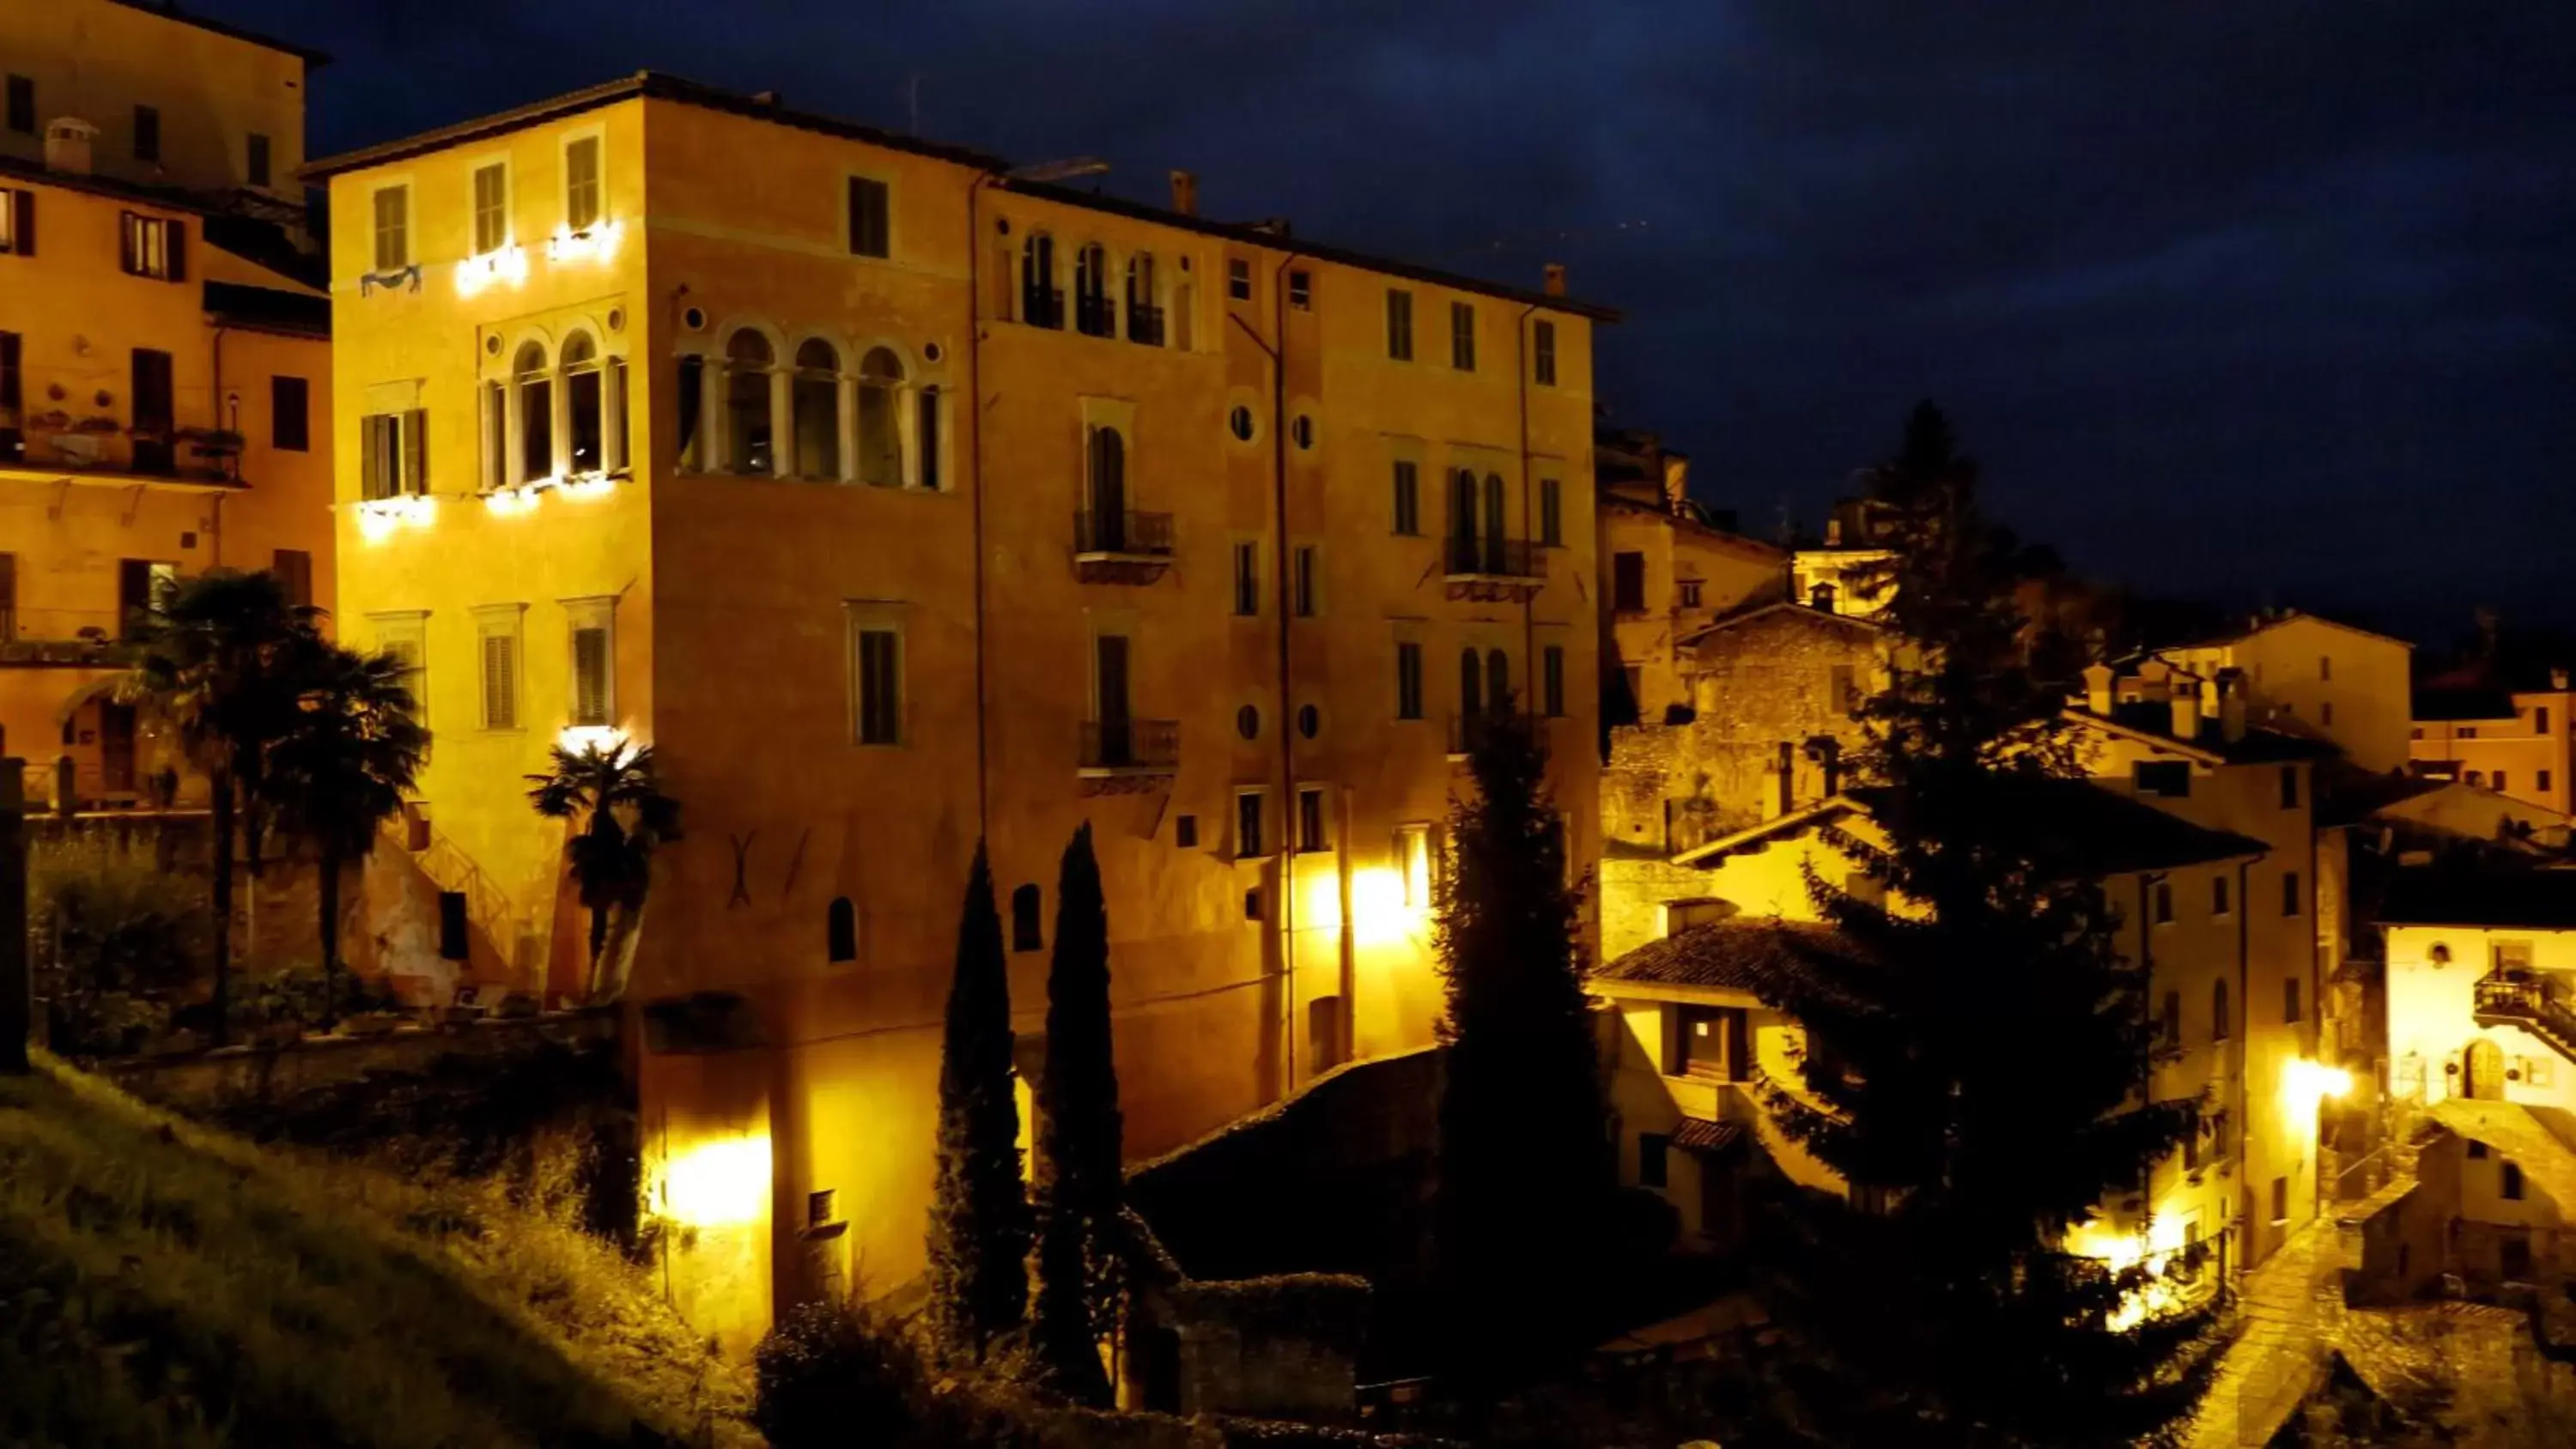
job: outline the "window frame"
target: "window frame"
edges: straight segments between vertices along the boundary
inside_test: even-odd
[[[2304,901],[2301,891],[2301,874],[2294,870],[2286,870],[2282,876],[2282,917],[2286,920],[2305,916]]]
[[[303,376],[288,374],[272,374],[270,380],[270,447],[277,451],[302,453],[311,451],[310,402],[310,380]],[[290,417],[295,421],[291,432],[283,423]]]
[[[430,720],[428,634],[428,610],[384,611],[368,615],[375,653],[393,655],[403,661],[402,680],[412,697],[414,721],[426,728]]]
[[[1287,274],[1287,298],[1289,307],[1294,310],[1305,311],[1312,310],[1314,287],[1312,270],[1292,267]]]
[[[576,728],[614,728],[618,719],[615,610],[618,599],[614,595],[571,597],[560,601],[566,617],[567,698],[565,715],[568,726]],[[593,717],[583,710],[584,683],[580,641],[582,634],[595,631],[603,635],[598,690],[599,708]]]
[[[28,244],[34,229],[35,194],[30,187],[0,187],[0,256],[26,256],[34,254],[32,246]]]
[[[414,253],[411,234],[411,180],[405,177],[381,182],[369,188],[369,203],[371,262],[369,275],[381,277],[401,272],[413,264]],[[389,262],[387,256],[387,227],[383,200],[390,195],[400,200],[398,223],[390,233],[399,240],[399,251]]]
[[[1451,366],[1454,371],[1472,373],[1477,370],[1476,343],[1476,308],[1472,301],[1454,298],[1450,305],[1452,353]]]
[[[1263,860],[1270,856],[1266,814],[1267,786],[1239,786],[1234,789],[1234,817],[1230,825],[1233,858],[1237,860]]]
[[[126,275],[163,282],[182,283],[187,280],[185,224],[181,219],[155,216],[140,211],[126,210],[120,213],[120,270]]]
[[[567,235],[584,236],[608,221],[607,166],[604,127],[595,125],[566,132],[560,137],[558,153],[562,223]],[[577,148],[586,143],[591,146],[592,172],[586,184],[590,193],[591,213],[585,221],[575,224],[576,183],[573,174],[573,157]]]
[[[1329,786],[1320,784],[1300,784],[1297,789],[1295,851],[1299,854],[1328,854],[1333,848],[1330,812]]]
[[[1391,531],[1396,537],[1421,537],[1420,476],[1419,460],[1410,458],[1396,458],[1391,462],[1392,517]]]
[[[1230,257],[1227,261],[1227,294],[1230,302],[1251,302],[1254,298],[1252,268],[1250,258]]]
[[[1415,361],[1414,333],[1413,290],[1388,286],[1385,290],[1386,357],[1389,361],[1410,362]]]
[[[483,733],[515,733],[524,731],[525,675],[524,636],[525,604],[508,603],[477,606],[473,610],[476,641],[476,667],[479,700],[478,727]],[[495,708],[496,700],[492,645],[495,640],[507,640],[506,719]]]
[[[515,244],[515,169],[507,153],[478,159],[469,166],[469,256],[475,258],[488,257],[505,251]],[[500,192],[494,214],[498,235],[491,245],[485,247],[482,229],[486,212],[480,189],[482,176],[493,171],[500,172]]]
[[[1292,581],[1292,611],[1295,618],[1308,619],[1321,617],[1323,610],[1323,584],[1320,545],[1311,542],[1294,545],[1291,555]]]
[[[1231,545],[1232,590],[1230,616],[1237,618],[1259,618],[1262,612],[1262,598],[1260,556],[1260,540],[1253,538],[1235,538]]]
[[[903,605],[885,600],[845,600],[844,668],[847,680],[849,720],[846,738],[855,746],[870,749],[903,748],[910,743],[909,727],[908,646]],[[871,731],[873,713],[870,707],[867,649],[870,635],[891,639],[891,733]]]
[[[1556,332],[1553,319],[1537,318],[1533,320],[1533,381],[1535,385],[1553,387],[1558,383]]]
[[[847,171],[843,179],[844,245],[850,257],[882,261],[893,259],[894,185],[889,178],[873,172]],[[863,188],[872,188],[875,201],[875,231],[872,238],[862,234],[860,201]],[[861,244],[872,239],[878,249],[868,250]]]
[[[1562,509],[1562,482],[1558,478],[1542,477],[1539,482],[1540,526],[1538,543],[1543,547],[1564,547]]]
[[[1394,717],[1401,721],[1418,721],[1426,718],[1425,709],[1423,667],[1424,645],[1416,639],[1398,639],[1396,643],[1396,705]]]

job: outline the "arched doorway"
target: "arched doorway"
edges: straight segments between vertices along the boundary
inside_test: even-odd
[[[2505,1059],[2500,1047],[2491,1040],[2479,1038],[2472,1041],[2465,1050],[2462,1095],[2479,1100],[2503,1100],[2505,1093]]]

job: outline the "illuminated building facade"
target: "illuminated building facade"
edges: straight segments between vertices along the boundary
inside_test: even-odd
[[[646,75],[317,164],[340,218],[332,254],[346,626],[413,655],[437,742],[418,805],[423,866],[466,905],[465,961],[419,963],[421,977],[577,991],[584,952],[563,885],[563,830],[530,814],[523,779],[560,739],[650,742],[687,828],[661,855],[633,957],[616,968],[640,1016],[642,1105],[663,1209],[689,1230],[679,1292],[697,1321],[740,1342],[780,1302],[848,1277],[883,1292],[916,1271],[931,1177],[938,1028],[969,857],[988,839],[1010,944],[1024,1068],[1037,1062],[1059,852],[1089,822],[1109,891],[1120,1078],[1130,1154],[1164,1151],[1348,1059],[1428,1042],[1442,1000],[1428,945],[1429,866],[1478,721],[1504,709],[1539,717],[1577,861],[1596,854],[1597,625],[1591,468],[1591,309],[1547,287],[1512,290],[1201,219],[1186,175],[1163,210],[1024,178],[988,157]]]
[[[173,745],[109,691],[132,657],[125,643],[158,585],[216,567],[273,568],[308,602],[331,600],[329,317],[293,171],[300,162],[307,50],[113,0],[63,0],[0,9],[0,724],[8,752],[29,760],[29,798],[125,806],[152,798],[155,776],[178,763]]]

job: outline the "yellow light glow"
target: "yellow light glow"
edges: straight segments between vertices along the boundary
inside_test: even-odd
[[[1365,946],[1384,945],[1401,941],[1418,928],[1423,913],[1407,904],[1404,876],[1398,869],[1381,867],[1354,871],[1351,892],[1355,943]]]
[[[588,747],[595,745],[604,752],[616,749],[626,743],[626,735],[622,729],[612,726],[566,726],[558,732],[558,743],[563,749],[578,755]]]
[[[483,495],[487,510],[496,515],[508,516],[529,512],[535,508],[538,501],[536,492],[528,488],[505,488]]]
[[[525,248],[512,244],[482,256],[469,258],[457,264],[454,283],[460,297],[472,297],[497,284],[515,287],[524,283],[529,268]]]
[[[1305,879],[1300,890],[1296,925],[1301,929],[1321,931],[1339,930],[1342,923],[1339,877],[1335,872],[1319,871]]]
[[[622,221],[605,221],[577,234],[561,224],[547,242],[548,257],[559,262],[589,260],[604,264],[614,260],[624,229]]]
[[[604,473],[592,473],[573,477],[562,482],[559,490],[565,498],[579,500],[605,496],[615,490],[616,479]]]
[[[772,1188],[772,1147],[766,1133],[710,1140],[669,1158],[663,1168],[662,1200],[665,1215],[685,1224],[702,1228],[743,1225],[759,1221],[768,1206]]]
[[[2349,1071],[2301,1059],[2294,1059],[2285,1064],[2282,1091],[2283,1101],[2295,1120],[2312,1124],[2316,1112],[2323,1099],[2344,1097],[2351,1090],[2352,1080]]]
[[[400,529],[408,527],[428,527],[435,522],[436,504],[435,499],[423,493],[361,502],[357,509],[357,521],[363,539],[370,544],[379,543]]]
[[[2116,1273],[2144,1264],[2158,1271],[2178,1265],[2176,1255],[2186,1248],[2183,1220],[2177,1215],[2158,1214],[2150,1218],[2145,1233],[2123,1233],[2101,1224],[2088,1224],[2070,1231],[2064,1248],[2072,1255],[2100,1260]],[[2188,1286],[2159,1279],[2130,1294],[2108,1320],[2108,1327],[2121,1332],[2142,1322],[2151,1311],[2161,1312],[2180,1305],[2188,1298]]]

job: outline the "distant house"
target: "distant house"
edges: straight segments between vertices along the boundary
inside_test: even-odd
[[[2411,769],[2418,774],[2490,790],[2565,814],[2576,801],[2571,791],[2571,739],[2576,739],[2576,723],[2569,716],[2576,703],[2567,669],[2553,669],[2544,677],[2512,687],[2481,674],[2447,676],[2425,681],[2414,692],[2409,747]]]
[[[2158,651],[2171,664],[2208,681],[2233,668],[2246,680],[2249,706],[2257,720],[2280,716],[2337,745],[2356,764],[2374,773],[2403,769],[2409,757],[2411,643],[2311,614],[2289,612],[2255,620],[2247,630]]]
[[[1712,516],[1687,497],[1688,459],[1645,431],[1603,429],[1595,441],[1598,517],[1605,667],[1618,671],[1610,697],[1626,706],[1610,723],[1661,722],[1674,706],[1690,703],[1682,643],[1727,613],[1785,596],[1788,557],[1782,550],[1733,532],[1731,517]]]

